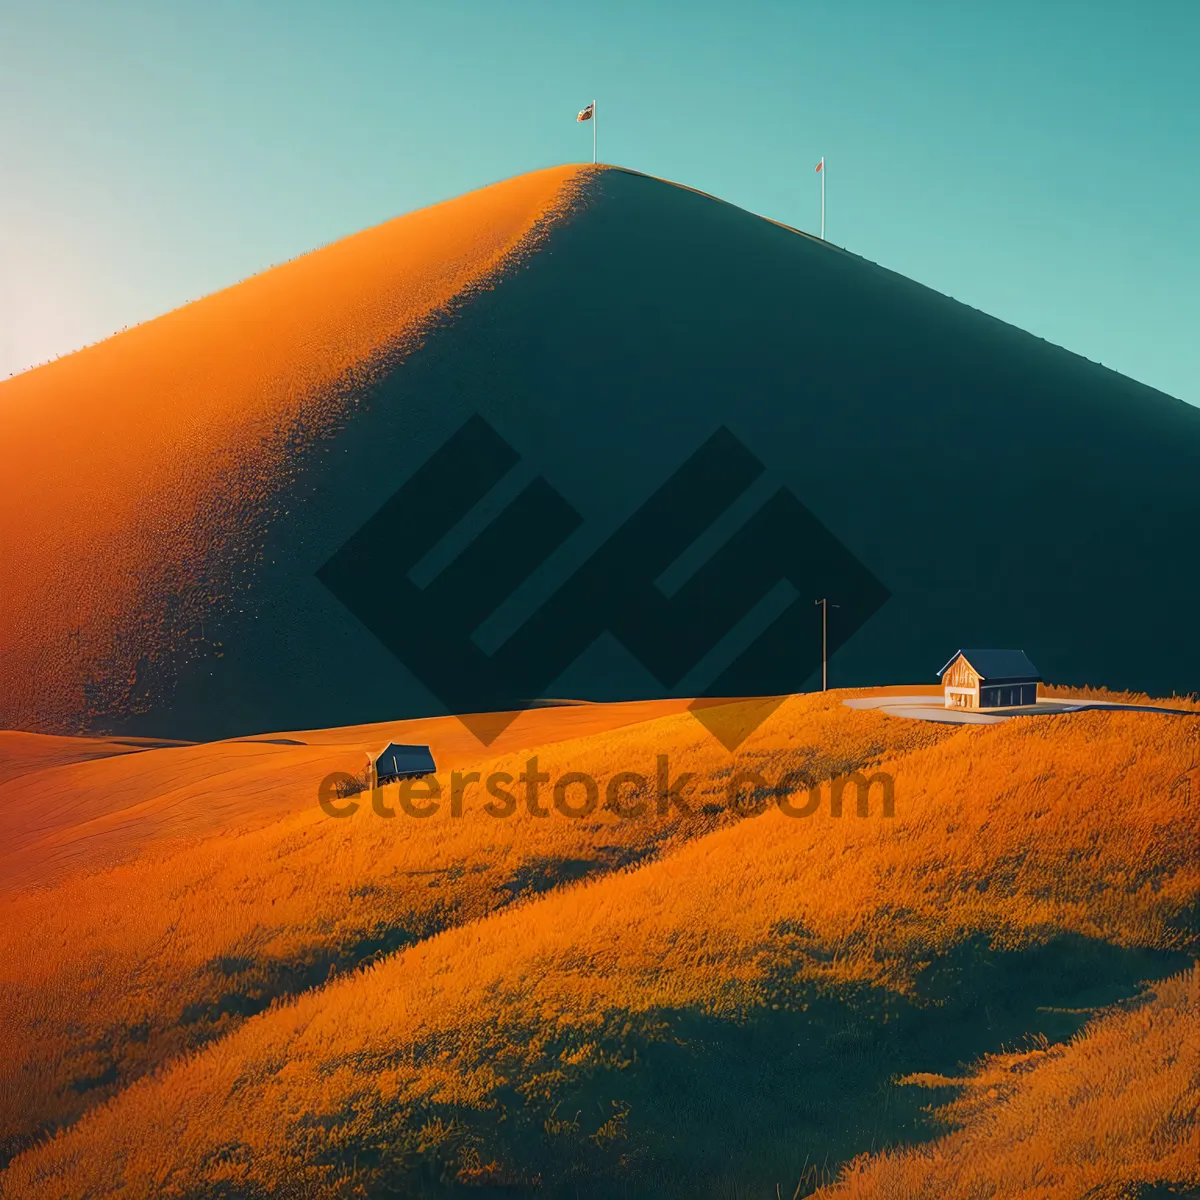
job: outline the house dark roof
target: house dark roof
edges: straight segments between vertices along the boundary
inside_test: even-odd
[[[374,758],[377,777],[381,779],[408,776],[415,776],[433,773],[436,768],[429,746],[390,743]]]
[[[959,649],[938,673],[939,679],[960,656],[965,657],[968,662],[983,679],[990,682],[1007,681],[1041,682],[1041,676],[1022,650],[1002,649]]]

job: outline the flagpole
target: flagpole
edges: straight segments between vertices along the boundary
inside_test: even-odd
[[[822,156],[821,163],[821,240],[825,240],[825,181],[826,169],[824,165],[824,159]]]
[[[597,109],[595,98],[592,105],[593,141],[593,164],[595,165],[597,161]]]

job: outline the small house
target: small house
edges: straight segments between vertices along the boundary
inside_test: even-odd
[[[374,764],[377,784],[382,785],[404,779],[417,779],[436,772],[436,767],[429,747],[424,745],[413,745],[390,743],[375,757]]]
[[[980,709],[1023,706],[1036,704],[1040,675],[1023,651],[1007,649],[958,650],[938,674],[944,686],[946,708]]]

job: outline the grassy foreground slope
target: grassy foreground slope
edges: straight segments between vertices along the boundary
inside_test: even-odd
[[[664,848],[659,856],[457,925],[257,1016],[205,1048],[128,1087],[48,1142],[19,1155],[0,1179],[8,1196],[134,1196],[444,1194],[465,1186],[537,1186],[549,1193],[767,1195],[871,1150],[931,1135],[921,1097],[895,1080],[915,1074],[954,1076],[963,1064],[1036,1033],[1051,1042],[1072,1036],[1088,1014],[1136,991],[1139,980],[1186,966],[1200,889],[1195,794],[1200,732],[1191,717],[1095,712],[963,728],[883,764],[896,780],[895,817],[832,815],[826,788],[812,817],[789,818],[758,788],[765,810]],[[737,766],[775,784],[785,772],[824,773],[809,732],[793,738],[788,726],[837,698],[786,705],[743,749]],[[1155,1113],[1117,1088],[1112,1109],[1143,1140]],[[831,727],[822,753],[865,750]],[[932,727],[876,717],[882,737]],[[662,737],[687,738],[684,714],[657,722]],[[600,810],[590,838],[612,837],[620,820]],[[556,764],[576,768],[584,749],[564,744]],[[968,1174],[949,1181],[951,1194],[975,1195]],[[538,836],[530,821],[514,825],[514,842]],[[1151,1057],[1130,1051],[1131,1071],[1154,1068]],[[486,864],[490,850],[483,836],[473,851]],[[1089,1055],[1087,1038],[1061,1053]]]
[[[169,1059],[225,1035],[270,1005],[429,936],[551,887],[643,860],[726,822],[722,780],[730,757],[678,701],[640,704],[559,708],[524,713],[486,753],[454,719],[291,735],[276,740],[212,743],[30,773],[6,790],[6,804],[14,813],[46,811],[58,820],[53,837],[10,851],[6,879],[32,878],[48,885],[0,896],[0,1144],[10,1155],[40,1132],[60,1127]],[[382,789],[390,819],[376,815],[366,797],[349,819],[330,819],[318,805],[317,784],[330,771],[354,772],[388,736],[430,740],[442,769],[438,778],[448,804],[454,771],[503,772],[517,781],[532,753],[550,778],[585,770],[604,786],[616,772],[632,769],[655,779],[657,755],[668,755],[672,779],[690,771],[689,812],[652,805],[643,819],[622,821],[603,811],[585,819],[534,818],[523,803],[509,819],[495,819],[482,806],[493,800],[479,784],[463,789],[463,815],[413,819],[397,809],[397,786]],[[793,699],[746,745],[749,754],[785,753],[819,780],[952,735],[948,727],[888,724],[876,714],[850,711],[835,696]],[[59,872],[46,874],[48,840]]]
[[[978,1071],[963,1080],[916,1076],[911,1084],[960,1086],[962,1095],[939,1110],[938,1117],[957,1130],[926,1147],[890,1151],[853,1162],[837,1184],[819,1193],[826,1200],[934,1200],[946,1196],[980,1195],[1048,1200],[1063,1196],[1136,1196],[1161,1186],[1160,1196],[1200,1187],[1200,970],[1196,968],[1158,984],[1144,1004],[1105,1015],[1068,1043],[989,1057]]]

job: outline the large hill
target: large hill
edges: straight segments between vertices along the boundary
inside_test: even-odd
[[[1200,687],[1200,641],[1192,635],[1200,562],[1190,550],[1200,525],[1200,412],[848,253],[692,190],[625,170],[587,167],[540,171],[410,215],[325,248],[0,386],[0,727],[196,739],[432,714],[517,708],[538,696],[619,699],[796,692],[818,677],[820,596],[829,597],[833,680],[848,685],[929,678],[959,645],[1020,645],[1049,678],[1170,694]]]

